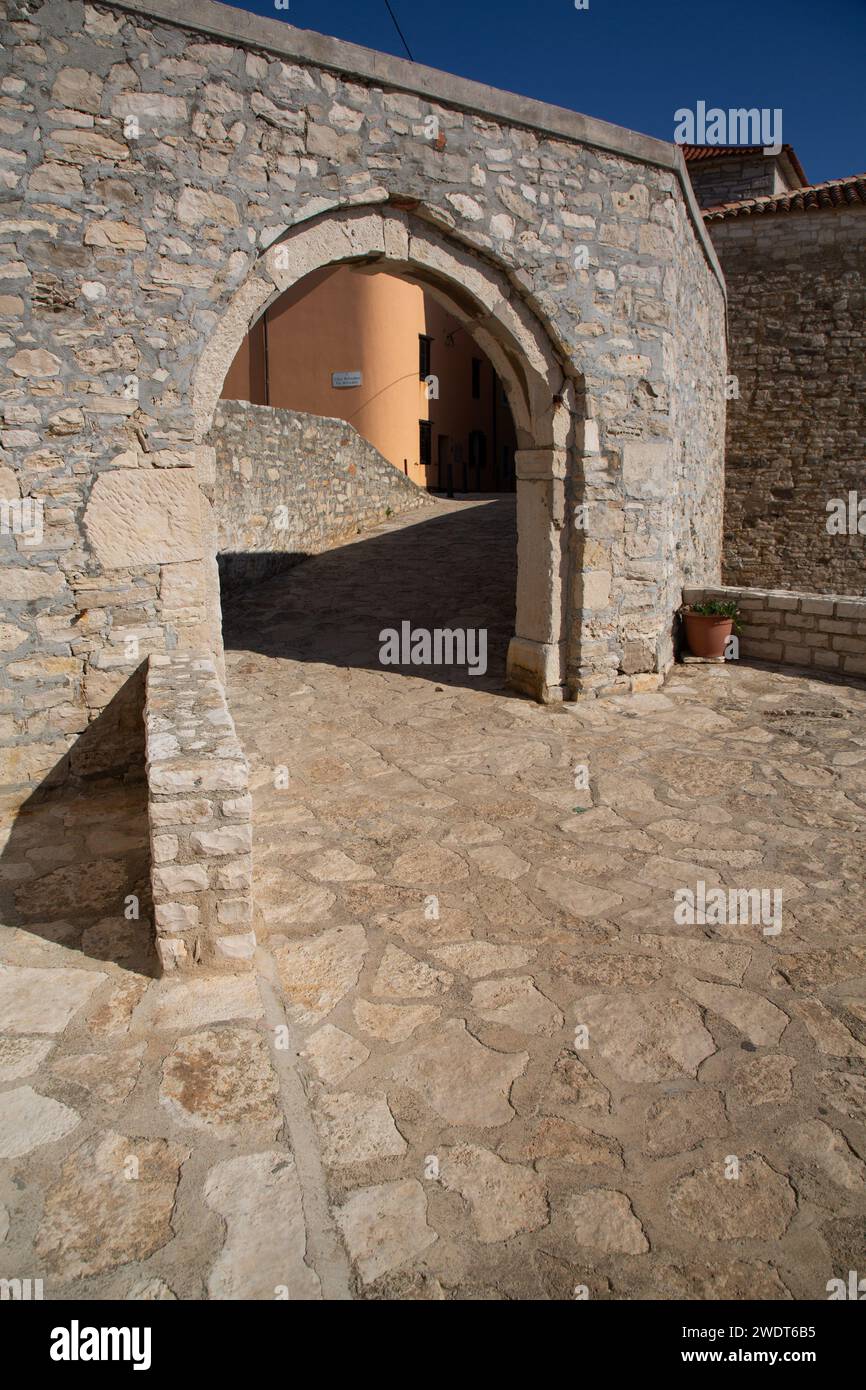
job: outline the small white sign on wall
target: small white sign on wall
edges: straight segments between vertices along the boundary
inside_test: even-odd
[[[358,371],[352,371],[334,372],[331,377],[332,383],[332,388],[340,389],[345,388],[357,387],[362,385],[362,373],[359,369]]]

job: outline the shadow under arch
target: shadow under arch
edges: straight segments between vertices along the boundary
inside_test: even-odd
[[[145,669],[143,665],[128,678],[101,712],[78,734],[67,752],[22,801],[0,843],[0,915],[3,963],[54,966],[64,962],[50,950],[34,956],[32,942],[18,942],[16,932],[135,974],[154,976],[161,974],[155,950],[151,888],[151,866],[145,774],[145,733],[143,717]]]
[[[515,561],[514,494],[467,494],[451,513],[430,516],[423,511],[406,513],[387,524],[303,559],[303,566],[233,589],[224,601],[224,638],[226,651],[258,654],[302,663],[382,673],[380,654],[383,628],[399,632],[406,614],[411,613],[411,627],[429,632],[454,628],[456,612],[463,630],[484,630],[483,671],[446,658],[437,665],[435,654],[421,665],[392,660],[389,669],[450,691],[464,689],[505,694],[506,653],[513,626]]]
[[[574,665],[568,608],[569,566],[575,564],[576,548],[570,545],[566,520],[581,485],[576,465],[579,434],[585,411],[583,379],[554,343],[554,336],[511,281],[506,267],[441,226],[430,208],[420,217],[419,206],[394,197],[390,203],[333,208],[285,229],[265,250],[228,305],[202,353],[193,381],[192,401],[196,444],[205,445],[226,374],[248,330],[278,297],[314,271],[340,264],[397,274],[429,291],[467,330],[490,359],[505,388],[516,431],[517,568],[515,629],[508,647],[507,673],[510,686],[541,701],[557,700],[565,694],[566,672]],[[208,603],[215,652],[222,653],[216,527],[210,518],[207,554]]]

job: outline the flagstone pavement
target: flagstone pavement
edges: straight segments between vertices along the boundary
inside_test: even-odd
[[[746,666],[676,667],[660,692],[542,708],[505,690],[502,673],[513,604],[514,500],[440,502],[229,598],[225,606],[229,701],[253,770],[257,960],[253,974],[157,980],[146,919],[126,921],[121,905],[131,892],[146,900],[147,854],[140,785],[55,797],[21,817],[2,852],[3,923],[0,958],[0,1278],[42,1278],[45,1298],[825,1299],[828,1279],[866,1273],[866,906],[866,689]],[[380,666],[379,630],[408,620],[421,627],[487,627],[488,674]],[[677,921],[674,894],[698,886],[780,891],[781,931],[758,921]]]

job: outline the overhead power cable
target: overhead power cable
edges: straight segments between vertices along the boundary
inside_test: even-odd
[[[409,60],[415,62],[408,44],[395,15],[389,0],[385,0],[386,7],[392,20],[408,56]]]

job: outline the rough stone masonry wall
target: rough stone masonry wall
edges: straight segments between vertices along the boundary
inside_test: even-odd
[[[695,256],[701,253],[694,241],[681,235],[677,237],[683,268],[672,274],[677,289],[675,330],[671,347],[675,354],[674,387],[672,394],[672,466],[675,486],[671,489],[671,528],[672,542],[663,607],[667,613],[677,610],[681,585],[694,581],[709,582],[721,580],[723,528],[724,454],[719,445],[725,430],[725,405],[715,388],[720,364],[724,373],[727,353],[724,321],[697,289]],[[669,629],[662,634],[664,642],[662,670],[672,658]]]
[[[860,679],[866,677],[866,599],[731,586],[711,587],[687,587],[683,591],[684,602],[694,604],[707,599],[736,599],[740,609],[739,625],[741,629],[739,649],[741,655],[771,662],[806,667]]]
[[[701,207],[712,207],[730,201],[773,194],[781,182],[777,177],[776,160],[758,153],[735,158],[727,157],[720,159],[696,160],[689,162],[689,174]]]
[[[731,351],[729,371],[738,378],[740,397],[728,403],[725,511],[724,580],[729,584],[860,595],[866,592],[866,534],[827,534],[827,503],[853,492],[866,501],[866,207],[745,216],[709,224],[728,284]]]
[[[152,655],[148,667],[145,712],[148,803],[156,941],[160,961],[167,972],[205,967],[238,969],[251,966],[256,941],[252,928],[252,799],[248,789],[248,769],[211,655]]]
[[[384,520],[387,515],[433,504],[430,495],[396,469],[346,421],[244,402],[221,401],[209,439],[215,450],[216,473],[212,493],[218,540],[221,581],[228,590],[234,583],[257,579],[304,556],[317,553]]]
[[[688,234],[686,206],[674,201],[646,222],[651,204],[642,190],[634,186],[627,197],[614,195],[620,225],[606,228],[605,235],[618,243],[617,267],[596,272],[596,303],[608,306],[623,333],[634,331],[636,352],[617,355],[618,379],[607,384],[603,396],[606,423],[603,442],[598,442],[596,427],[586,431],[583,464],[585,481],[578,498],[589,503],[585,538],[576,541],[574,561],[574,608],[583,609],[581,668],[572,675],[581,693],[609,694],[619,689],[653,689],[674,660],[674,624],[683,584],[697,578],[709,583],[721,579],[724,403],[717,386],[726,360],[725,323],[705,285],[701,246]],[[666,268],[635,252],[662,254],[666,247],[673,255]],[[659,342],[665,367],[663,375],[654,374],[652,351]]]
[[[261,254],[290,228],[335,209],[396,202],[473,256],[500,266],[525,312],[534,314],[562,363],[550,394],[571,378],[591,419],[584,455],[566,440],[524,439],[522,446],[556,451],[555,468],[586,476],[588,499],[601,501],[596,566],[569,597],[571,629],[587,640],[582,673],[603,687],[623,671],[624,643],[634,631],[647,637],[646,663],[662,662],[671,620],[670,556],[687,567],[694,530],[679,535],[662,507],[644,511],[657,564],[647,580],[604,566],[604,556],[628,545],[626,474],[642,479],[721,400],[724,362],[715,360],[724,297],[692,205],[687,215],[681,155],[661,142],[201,0],[107,7],[66,0],[0,0],[0,185],[0,440],[4,490],[44,502],[44,537],[32,547],[19,535],[0,534],[4,614],[0,614],[0,796],[7,811],[75,750],[82,726],[104,717],[100,750],[109,771],[123,762],[123,743],[110,736],[112,708],[121,708],[151,652],[219,650],[214,521],[207,490],[215,481],[212,458],[201,443],[191,387],[218,329],[243,335],[262,303]],[[677,341],[684,298],[694,301],[693,331],[706,334],[706,369],[690,395],[680,392]],[[718,441],[694,461],[696,497],[717,472]],[[546,527],[566,524],[560,510]]]

